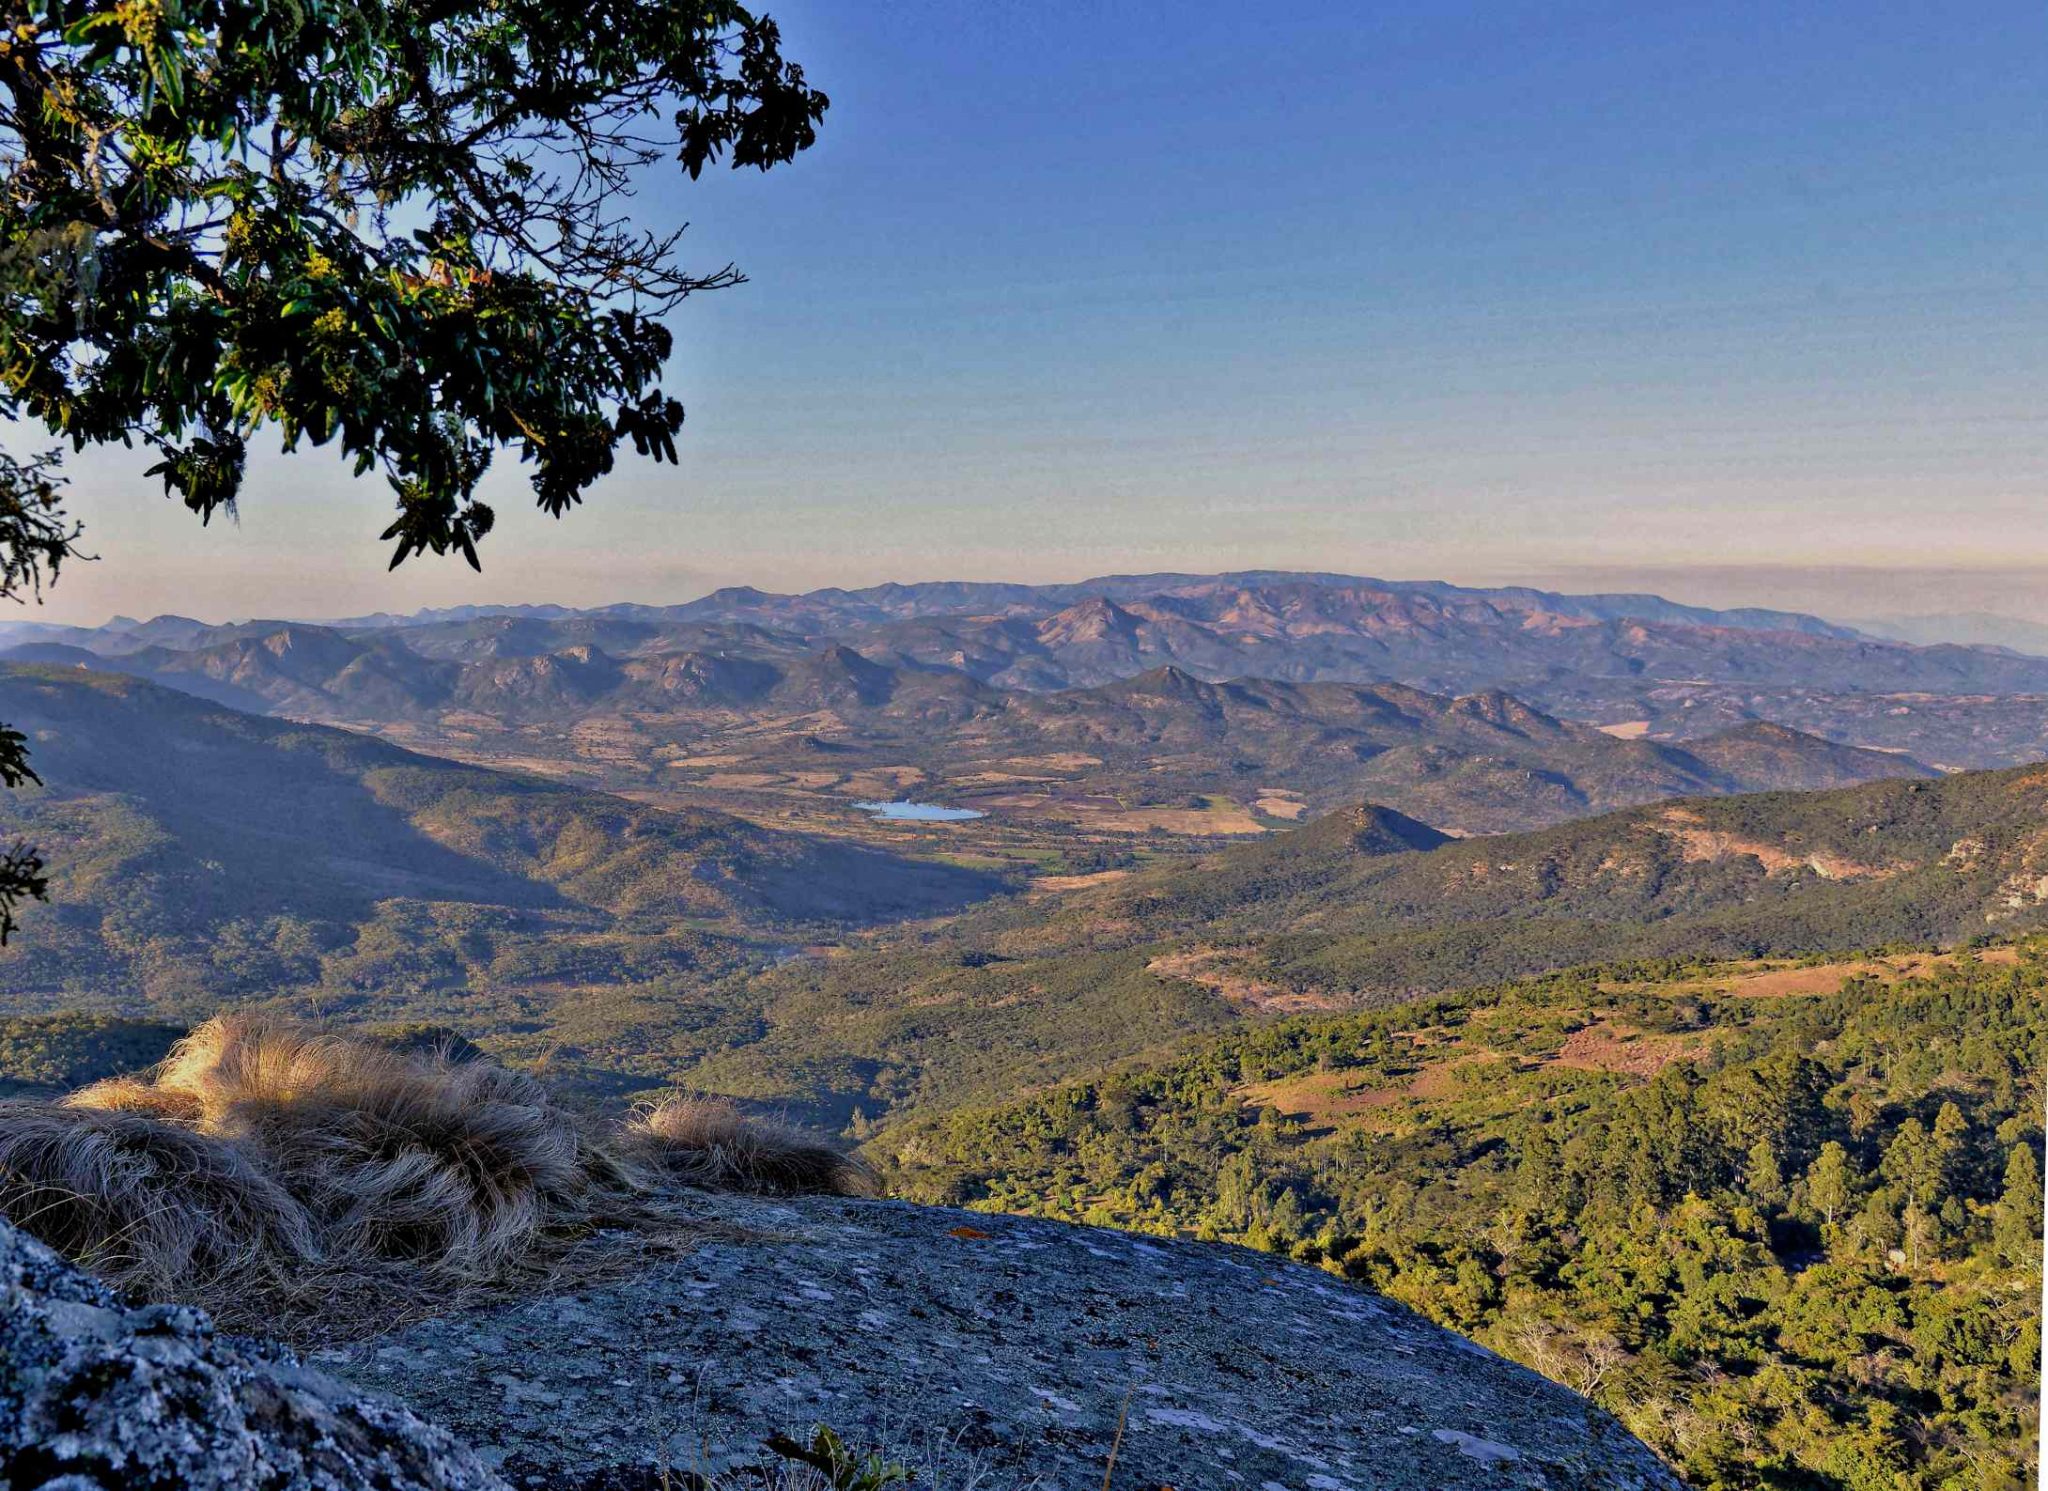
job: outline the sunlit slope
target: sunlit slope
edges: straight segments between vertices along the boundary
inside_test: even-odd
[[[946,928],[780,969],[748,981],[761,1035],[705,1062],[703,1080],[846,1113],[951,1105],[1045,1081],[1257,1016],[1377,1005],[1595,961],[1839,952],[1885,944],[1952,945],[2048,923],[2048,769],[2029,768],[1811,793],[1774,793],[1653,805],[1531,833],[1452,841],[1381,807],[1358,808],[1219,854],[1195,866],[1104,876],[1064,894],[979,909]]]
[[[1177,1057],[1076,1080],[987,1108],[886,1130],[868,1146],[901,1195],[1253,1243],[1354,1277],[1602,1402],[1704,1491],[2030,1485],[2037,1453],[2042,1084],[2048,1069],[2048,960],[2038,942],[1949,955],[1865,956],[1831,964],[1641,964],[1569,973],[1371,1012],[1301,1017],[1205,1041]]]

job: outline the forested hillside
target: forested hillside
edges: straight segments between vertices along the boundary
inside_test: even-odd
[[[2048,948],[2039,943],[1958,956],[1862,960],[1855,968],[1647,963],[1582,971],[1364,1014],[1293,1019],[1208,1043],[1175,1060],[1063,1085],[1025,1100],[887,1131],[871,1145],[906,1195],[1254,1243],[1362,1280],[1603,1403],[1703,1488],[1807,1488],[1811,1491],[2018,1491],[2033,1480],[2040,1327],[2041,1116],[2048,1059]]]
[[[1885,940],[1942,941],[2035,925],[2048,910],[2048,771],[2032,768],[1922,782],[1888,782],[1824,793],[1772,793],[1648,806],[1526,834],[1454,842],[1417,857],[1358,853],[1342,814],[1300,832],[1231,850],[1196,870],[1172,871],[1107,887],[1098,896],[1101,915],[1132,919],[1155,933],[1200,934],[1221,964],[1284,991],[1342,1000],[1388,998],[1615,956],[1735,956],[1773,951],[1844,950]]]
[[[1532,833],[1454,841],[1382,807],[1354,809],[1202,859],[1104,874],[1054,895],[988,905],[951,922],[758,974],[729,996],[759,1011],[754,1037],[705,1061],[701,1078],[764,1098],[813,1104],[833,1116],[990,1098],[1255,1017],[1386,1004],[1594,961],[1846,952],[1878,944],[1953,945],[2048,923],[2048,770],[2024,769],[1806,793],[1689,800],[1611,814]]]

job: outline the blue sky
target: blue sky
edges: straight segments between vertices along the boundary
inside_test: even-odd
[[[239,526],[202,533],[116,459],[83,463],[77,504],[105,561],[65,577],[46,614],[94,620],[111,611],[313,615],[482,600],[676,600],[726,582],[778,588],[938,577],[1072,578],[1115,569],[1293,566],[1595,587],[1641,584],[1705,600],[1777,600],[1850,614],[1984,605],[2037,614],[2048,554],[2048,13],[2030,5],[1447,3],[1343,5],[841,3],[773,6],[793,53],[835,100],[818,146],[790,169],[690,183],[651,177],[638,205],[652,221],[691,221],[684,253],[706,267],[734,259],[752,283],[683,307],[671,386],[691,409],[682,469],[629,463],[561,526],[533,512],[511,461],[491,481],[502,518],[481,577],[431,563],[387,580],[375,541],[388,497],[315,456],[257,461]]]

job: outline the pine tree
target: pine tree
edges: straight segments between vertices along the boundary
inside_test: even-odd
[[[1843,1145],[1835,1141],[1827,1141],[1806,1173],[1806,1192],[1808,1204],[1821,1215],[1825,1224],[1831,1229],[1847,1211],[1854,1199],[1858,1177],[1853,1163]]]
[[[1910,1118],[1901,1124],[1883,1152],[1881,1167],[1884,1178],[1912,1204],[1924,1209],[1936,1202],[1942,1186],[1943,1155],[1934,1138],[1917,1118]]]
[[[1784,1181],[1776,1150],[1769,1139],[1759,1139],[1747,1152],[1745,1170],[1745,1189],[1751,1198],[1767,1207],[1780,1204],[1784,1196]]]
[[[1993,1229],[1994,1244],[2001,1258],[2011,1267],[2022,1268],[2038,1264],[2043,1206],[2043,1191],[2040,1165],[2030,1144],[2020,1144],[2011,1151],[2006,1168],[2002,1193],[1995,1211]]]

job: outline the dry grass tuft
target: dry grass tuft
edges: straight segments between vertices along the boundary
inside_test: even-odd
[[[313,1215],[329,1248],[341,1258],[397,1259],[464,1277],[487,1277],[530,1246],[550,1221],[582,1220],[591,1180],[581,1127],[532,1079],[482,1062],[455,1064],[436,1054],[407,1054],[357,1039],[244,1017],[224,1017],[207,1023],[178,1045],[157,1072],[154,1085],[173,1103],[190,1102],[200,1131],[240,1141],[254,1151]],[[72,1100],[89,1104],[95,1093],[88,1088]]]
[[[54,1103],[0,1102],[0,1214],[112,1282],[150,1297],[203,1303],[231,1323],[302,1337],[358,1334],[461,1293],[540,1284],[559,1269],[601,1267],[590,1247],[605,1237],[669,1247],[692,1232],[689,1191],[863,1194],[867,1172],[827,1144],[777,1125],[753,1125],[728,1103],[681,1099],[643,1110],[611,1134],[593,1130],[528,1076],[436,1051],[405,1050],[264,1018],[229,1014],[198,1027],[150,1075],[102,1081]]]
[[[703,1189],[774,1195],[817,1194],[860,1196],[874,1193],[872,1174],[854,1158],[801,1131],[786,1126],[745,1117],[730,1101],[705,1096],[675,1096],[633,1112],[620,1136],[618,1146],[626,1159],[675,1183]]]
[[[241,1145],[219,1142],[139,1111],[75,1109],[59,1105],[18,1100],[0,1103],[0,1213],[55,1248],[104,1276],[159,1296],[187,1286],[203,1292],[230,1278],[273,1283],[281,1272],[318,1265],[319,1251],[312,1219],[294,1197]]]

